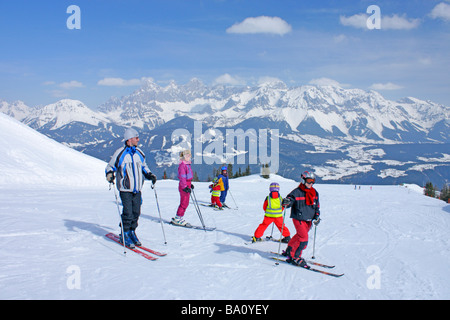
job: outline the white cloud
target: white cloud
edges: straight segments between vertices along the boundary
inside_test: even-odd
[[[145,78],[139,79],[131,79],[127,80],[120,78],[105,78],[101,80],[99,80],[97,84],[103,86],[115,86],[119,87],[128,86],[137,86],[141,85],[141,81]]]
[[[352,27],[365,29],[367,28],[367,24],[366,24],[368,17],[366,14],[357,14],[349,17],[341,16],[340,17],[340,23],[345,26],[349,26]]]
[[[258,16],[260,17],[251,17],[247,18],[243,21],[235,24],[226,30],[227,33],[248,34],[253,34],[262,33],[282,35],[286,34],[292,31],[292,27],[288,23],[282,19],[278,17]]]
[[[323,77],[322,78],[312,79],[313,80],[309,81],[309,84],[313,85],[322,86],[326,86],[341,87],[341,88],[345,87],[349,87],[351,85],[346,84],[342,84],[335,80],[329,78]]]
[[[64,89],[68,89],[77,88],[85,87],[84,86],[81,82],[73,80],[69,82],[63,82],[58,86]]]
[[[333,38],[334,42],[337,43],[343,43],[347,41],[348,39],[349,38],[345,35],[343,34],[339,34],[341,35],[335,36]]]
[[[227,73],[216,78],[213,83],[216,85],[220,84],[227,85],[244,85],[245,83],[246,82],[242,79],[238,77],[234,77]]]
[[[396,14],[388,16],[381,14],[381,30],[408,30],[413,29],[418,27],[420,23],[420,19],[407,19],[406,15],[400,16]],[[363,13],[362,14],[358,14],[348,17],[340,16],[340,23],[345,26],[355,27],[353,28],[367,29],[367,21],[369,18],[369,16]]]
[[[369,89],[376,90],[398,90],[403,88],[402,86],[394,84],[395,83],[387,82],[389,83],[381,84],[383,83],[378,83],[372,84],[369,88]]]
[[[284,82],[278,78],[269,76],[263,76],[258,79],[258,83],[259,85],[269,83],[275,83]]]
[[[450,5],[442,2],[435,6],[431,12],[430,15],[433,19],[444,19],[442,20],[450,21]]]
[[[381,28],[384,29],[404,30],[408,30],[413,29],[418,27],[420,23],[420,19],[407,19],[406,16],[407,15],[399,16],[395,14],[391,17],[387,16],[386,17],[382,16],[381,23]]]

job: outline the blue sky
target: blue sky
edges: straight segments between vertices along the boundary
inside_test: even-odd
[[[195,77],[210,85],[221,83],[236,85],[253,85],[270,78],[280,79],[290,86],[309,84],[336,83],[346,88],[374,89],[393,101],[408,96],[450,105],[450,1],[419,0],[401,1],[335,0],[315,1],[295,0],[97,0],[10,1],[2,0],[0,6],[0,98],[9,102],[20,100],[31,106],[48,104],[64,98],[79,99],[93,109],[113,96],[121,97],[139,88],[142,79],[151,78],[162,86],[174,80],[181,85]],[[366,13],[370,5],[376,5],[380,9],[381,29],[369,29],[365,23],[374,12]],[[71,4],[80,7],[80,29],[69,29],[66,21],[74,16],[66,11]]]

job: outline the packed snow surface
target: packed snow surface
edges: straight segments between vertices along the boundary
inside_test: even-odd
[[[346,273],[342,278],[334,278],[311,272],[285,264],[275,265],[269,252],[278,250],[278,242],[249,243],[251,236],[263,218],[262,204],[272,181],[279,182],[283,197],[299,183],[273,175],[268,179],[252,176],[230,180],[231,192],[225,202],[234,209],[219,211],[200,206],[206,226],[218,228],[210,232],[163,225],[167,241],[165,245],[155,199],[156,190],[163,220],[167,222],[175,214],[179,199],[176,180],[159,180],[154,191],[147,182],[143,191],[142,213],[137,232],[144,245],[169,254],[154,261],[149,261],[129,250],[124,256],[123,248],[105,237],[108,232],[119,233],[119,216],[113,190],[109,189],[104,177],[105,163],[76,152],[45,137],[4,115],[0,115],[0,168],[2,175],[0,182],[0,299],[306,299],[450,299],[449,279],[450,251],[448,231],[450,224],[450,206],[442,201],[423,196],[418,186],[362,186],[356,189],[351,185],[315,185],[320,194],[322,223],[317,227],[315,254],[317,261],[337,265],[333,272]],[[195,183],[195,192],[198,200],[209,201],[208,183]],[[191,203],[184,218],[192,224],[201,225],[194,207]],[[303,255],[309,259],[312,254],[314,233],[312,228],[308,247]],[[295,230],[287,212],[287,226],[293,235]],[[280,237],[276,227],[272,235]],[[264,235],[271,235],[270,226]]]

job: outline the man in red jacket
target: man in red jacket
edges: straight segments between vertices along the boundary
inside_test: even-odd
[[[308,233],[313,222],[317,225],[319,222],[320,211],[319,194],[313,187],[315,180],[315,175],[311,172],[306,171],[301,174],[302,181],[299,186],[286,196],[282,204],[288,208],[291,207],[291,213],[290,217],[293,219],[293,223],[296,229],[296,233],[289,242],[286,250],[283,254],[287,256],[287,262],[298,265],[303,267],[307,267],[306,261],[301,257],[303,250],[307,247],[308,241]]]

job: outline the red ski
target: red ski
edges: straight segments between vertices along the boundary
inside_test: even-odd
[[[158,251],[148,248],[144,246],[138,246],[137,249],[140,249],[148,252],[160,257],[165,256],[168,254],[166,253],[158,252]],[[115,237],[116,238],[112,240],[116,240],[121,241],[118,239],[120,239],[118,235],[112,233],[108,234]]]
[[[135,248],[134,249],[129,247],[126,247],[130,250],[136,253],[149,260],[153,260],[151,261],[157,260],[157,258],[150,255]],[[104,235],[108,238],[123,246],[123,245],[120,241],[118,236],[112,233],[107,233],[109,234]]]

